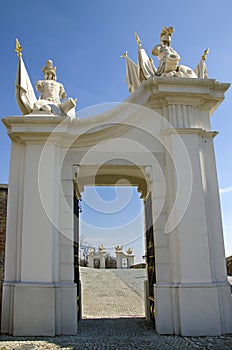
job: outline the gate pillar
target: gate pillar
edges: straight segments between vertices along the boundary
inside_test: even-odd
[[[170,262],[170,279],[164,281],[157,266],[157,280],[154,286],[156,329],[159,333],[172,333],[184,336],[195,335],[218,335],[232,331],[232,309],[230,287],[227,278],[221,218],[219,194],[213,144],[213,139],[217,132],[212,132],[210,124],[210,116],[214,110],[219,100],[219,91],[216,92],[218,100],[210,96],[217,87],[213,82],[208,91],[200,91],[200,81],[189,94],[185,87],[181,92],[173,82],[172,93],[170,89],[164,100],[162,112],[164,117],[173,125],[163,133],[166,147],[165,179],[166,183],[166,208],[167,220],[171,216],[173,220],[163,223],[163,234],[168,240],[169,251],[167,257],[161,256],[159,246],[155,248],[156,264],[165,259]],[[184,162],[178,145],[180,139],[186,152],[188,161]],[[187,205],[183,208],[183,202],[189,192],[189,199]],[[172,319],[166,320],[165,315],[170,313],[171,309]],[[221,84],[221,92],[225,88],[225,84]],[[160,218],[154,226],[159,226]]]
[[[57,334],[75,334],[77,329],[76,300],[76,287],[73,281],[73,274],[71,282],[60,280],[60,260],[62,256],[60,249],[59,214],[59,200],[60,148],[54,143],[47,144],[45,149],[45,141],[38,136],[31,133],[29,141],[25,134],[12,142],[11,163],[9,182],[9,194],[6,243],[6,265],[3,294],[2,332],[20,336],[25,335],[37,336],[42,335],[53,336]],[[73,265],[72,255],[71,260]]]

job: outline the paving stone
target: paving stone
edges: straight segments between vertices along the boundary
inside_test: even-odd
[[[105,276],[101,275],[105,272],[101,270],[82,269],[81,274],[83,282],[83,294],[88,297],[84,299],[83,312],[85,317],[79,323],[79,328],[76,336],[36,337],[15,337],[4,335],[0,335],[0,350],[73,350],[153,350],[157,349],[164,350],[189,350],[193,349],[210,350],[232,349],[232,334],[219,337],[192,337],[168,336],[158,335],[155,331],[153,323],[145,320],[143,305],[143,281],[145,277],[145,270],[143,270],[129,273],[136,270],[107,270]],[[101,300],[97,301],[98,294],[101,296]],[[113,304],[110,300],[110,295],[113,296]],[[105,318],[100,318],[103,313]]]

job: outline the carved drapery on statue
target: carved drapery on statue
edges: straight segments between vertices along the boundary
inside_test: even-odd
[[[120,57],[126,57],[126,82],[130,93],[132,93],[139,87],[141,83],[138,76],[138,65],[133,62],[127,55],[127,52]]]
[[[64,86],[60,83],[56,81],[56,68],[51,60],[46,61],[46,66],[42,68],[44,75],[44,80],[37,81],[36,85],[36,89],[40,92],[40,96],[38,100],[37,100],[28,74],[22,59],[22,48],[16,39],[16,51],[19,57],[17,73],[16,78],[16,99],[19,107],[23,115],[32,114],[30,113],[36,112],[37,113],[41,111],[45,112],[48,114],[68,116],[75,116],[75,112],[76,100],[69,98],[62,102],[66,97]]]
[[[205,63],[207,54],[209,53],[209,49],[206,49],[204,52],[200,61],[196,68],[195,67],[194,71],[198,77],[199,78],[204,78],[204,79],[208,78],[208,71]]]
[[[172,33],[174,32],[173,27],[164,27],[160,35],[160,44],[156,45],[152,50],[152,54],[157,57],[159,61],[157,70],[151,58],[149,58],[145,50],[142,46],[141,41],[137,33],[135,33],[136,40],[138,44],[138,65],[130,59],[127,54],[127,50],[121,57],[126,58],[126,82],[128,86],[129,92],[133,93],[140,85],[143,81],[155,76],[171,77],[204,78],[208,78],[208,74],[205,62],[208,51],[209,50],[205,50],[203,55],[199,63],[194,70],[184,65],[179,65],[180,60],[181,58],[177,52],[170,46]]]

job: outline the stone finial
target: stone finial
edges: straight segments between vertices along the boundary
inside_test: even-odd
[[[22,55],[22,51],[21,53],[22,49],[22,48],[20,44],[18,39],[16,39],[16,45],[15,52],[17,52],[18,57],[21,57]]]

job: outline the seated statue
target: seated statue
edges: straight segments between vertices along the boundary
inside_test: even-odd
[[[180,64],[181,56],[170,46],[172,34],[174,31],[173,27],[168,28],[164,26],[160,35],[160,43],[152,48],[152,54],[158,58],[158,68],[156,68],[152,59],[147,54],[137,33],[135,33],[136,40],[138,44],[138,64],[134,63],[128,56],[127,51],[120,57],[126,58],[126,81],[128,86],[129,92],[133,93],[141,85],[143,81],[157,76],[170,78],[174,77],[185,78],[208,78],[207,69],[205,64],[206,56],[209,50],[205,50],[200,62],[194,70],[187,66]]]
[[[159,61],[158,69],[157,70],[157,74],[158,76],[162,75],[166,75],[166,73],[171,73],[170,76],[174,76],[174,72],[178,72],[178,65],[181,58],[180,57],[178,53],[170,46],[171,40],[171,36],[174,30],[173,27],[164,27],[160,35],[160,44],[157,45],[153,48],[152,53],[153,55],[158,57]]]
[[[181,58],[177,52],[170,46],[172,33],[174,32],[174,28],[172,27],[167,28],[166,25],[162,30],[160,37],[160,44],[156,45],[152,50],[153,55],[158,57],[159,63],[156,74],[157,76],[176,77],[181,77],[198,78],[194,71],[190,68],[186,66],[179,64]]]
[[[63,85],[56,81],[56,68],[51,60],[48,60],[45,67],[41,68],[44,74],[44,80],[39,80],[36,84],[36,88],[40,93],[40,97],[34,105],[33,110],[36,111],[42,111],[51,112],[57,114],[67,114],[70,110],[74,108],[76,104],[75,100],[70,98],[62,103],[60,102],[66,98],[66,93]]]

